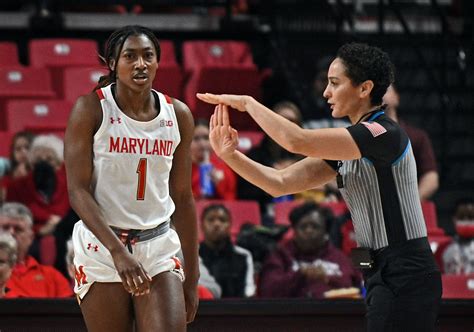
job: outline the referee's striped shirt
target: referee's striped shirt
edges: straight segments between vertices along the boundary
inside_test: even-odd
[[[336,162],[327,160],[329,165],[338,171],[343,181],[338,181],[341,186],[340,190],[351,212],[357,242],[359,247],[377,249],[396,244],[409,240],[427,236],[426,228],[422,212],[418,191],[416,166],[410,142],[406,133],[381,110],[371,116],[368,120],[354,125],[347,128],[358,146],[362,156],[362,159]]]

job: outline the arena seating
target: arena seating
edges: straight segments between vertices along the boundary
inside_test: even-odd
[[[62,134],[65,130],[72,106],[71,102],[59,100],[31,100],[15,99],[7,102],[6,107],[6,116],[7,128],[9,132],[14,133],[23,130],[29,130],[35,132],[52,132]]]
[[[181,99],[183,95],[183,87],[184,75],[182,70],[176,59],[176,54],[173,42],[169,40],[160,40],[161,56],[159,66],[155,79],[153,83],[153,88],[174,98]]]
[[[262,76],[253,62],[250,48],[246,43],[230,41],[188,41],[183,43],[183,66],[188,78],[184,90],[184,99],[194,114],[194,118],[209,118],[215,108],[198,100],[195,96],[196,92],[227,93],[251,95],[257,99],[261,98],[261,84]],[[255,130],[259,128],[247,113],[232,112],[231,117],[233,126],[238,129],[249,130]]]
[[[474,274],[466,275],[450,275],[442,274],[443,294],[443,299],[474,299]]]
[[[241,226],[246,223],[250,223],[256,225],[261,225],[261,217],[258,203],[256,201],[244,200],[229,201],[221,200],[198,200],[196,203],[196,210],[198,222],[199,234],[199,239],[202,240],[203,238],[201,226],[201,216],[204,209],[211,204],[222,204],[228,208],[231,214],[232,219],[231,230],[231,238],[234,243]]]
[[[7,131],[0,131],[0,157],[9,158],[10,156],[10,144],[12,137],[12,133],[11,133]]]
[[[45,68],[38,68],[18,67],[0,67],[0,130],[6,130],[5,107],[7,100],[20,98],[25,99],[41,98],[48,99],[55,97],[55,93],[52,87],[51,77],[49,71]]]
[[[65,68],[73,66],[100,66],[98,54],[99,54],[96,40],[84,39],[53,38],[55,39],[31,39],[28,45],[29,57],[29,62],[30,66],[39,68],[46,67],[51,71],[53,82],[53,86],[58,98],[62,98],[64,94],[63,87],[63,72]]]
[[[19,66],[21,65],[19,61],[18,50],[16,43],[12,42],[0,42],[0,67],[4,67],[5,66],[9,67],[14,66]]]
[[[65,68],[63,74],[63,85],[64,99],[74,103],[78,97],[90,93],[97,84],[100,77],[108,74],[107,68],[103,67],[93,66],[95,67],[73,67]]]
[[[248,131],[242,130],[237,134],[239,135],[238,150],[244,153],[246,153],[251,149],[255,147],[259,146],[264,137],[264,133],[261,131]]]

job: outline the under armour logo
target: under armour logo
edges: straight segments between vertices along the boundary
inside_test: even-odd
[[[114,124],[116,120],[118,124],[119,124],[123,123],[121,122],[121,118],[119,117],[116,118],[110,117],[110,123],[113,124]]]
[[[87,250],[95,250],[93,251],[97,252],[99,247],[97,246],[99,245],[94,245],[94,246],[90,243],[88,243]]]

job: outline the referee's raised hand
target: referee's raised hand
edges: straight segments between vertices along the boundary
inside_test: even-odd
[[[245,95],[241,95],[223,94],[219,95],[208,93],[197,93],[196,95],[198,99],[210,104],[221,104],[226,105],[237,110],[241,112],[246,112],[246,104],[250,102],[253,98],[249,96]]]
[[[228,111],[228,107],[224,104],[220,104],[215,107],[215,110],[210,120],[210,132],[209,137],[211,145],[215,152],[220,158],[224,159],[229,156],[236,151],[238,144],[238,133],[235,129],[231,127],[229,117]]]

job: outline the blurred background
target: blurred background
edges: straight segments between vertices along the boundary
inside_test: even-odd
[[[445,274],[463,275],[462,286],[448,298],[474,298],[474,207],[474,61],[474,2],[466,0],[237,0],[198,1],[186,0],[80,0],[70,1],[48,0],[1,0],[0,5],[0,150],[1,202],[19,201],[32,211],[36,238],[29,252],[43,264],[53,265],[67,278],[66,243],[77,216],[69,207],[66,195],[43,211],[22,196],[18,180],[34,171],[30,157],[26,157],[34,138],[52,134],[62,140],[71,108],[78,96],[91,92],[100,76],[108,71],[100,59],[106,39],[112,31],[125,25],[138,24],[152,29],[160,41],[162,54],[154,89],[186,102],[196,119],[196,135],[209,135],[205,124],[214,108],[195,99],[196,92],[249,94],[277,112],[306,128],[340,127],[350,125],[343,119],[332,119],[322,92],[327,84],[327,69],[341,44],[354,41],[378,46],[388,53],[396,67],[395,90],[385,99],[390,113],[405,127],[418,151],[417,162],[420,190],[432,250]],[[204,211],[213,203],[225,205],[232,216],[232,225],[228,234],[233,244],[246,248],[253,258],[255,283],[253,292],[231,293],[229,297],[260,297],[259,275],[267,257],[281,241],[290,241],[294,235],[288,214],[303,202],[313,201],[330,209],[333,213],[327,228],[331,243],[346,254],[355,245],[348,212],[336,189],[331,185],[291,197],[272,198],[244,181],[209,156],[209,144],[195,137],[193,159],[196,167],[193,186],[200,223],[205,221]],[[273,167],[283,167],[301,158],[277,149],[246,114],[232,113],[232,121],[240,134],[239,149],[253,158]],[[463,266],[450,274],[449,257],[445,255],[451,245],[457,243],[470,248]],[[213,163],[211,190],[207,191],[199,174],[201,164]],[[350,302],[346,307],[360,316],[363,310]],[[213,293],[210,298],[225,297],[226,286],[217,282],[224,293]],[[330,305],[311,313],[318,315],[325,311],[338,312]],[[57,179],[64,176],[61,170],[62,156],[58,156]],[[204,317],[215,309],[204,306]],[[63,310],[63,314],[78,313],[72,308]],[[205,241],[206,231],[200,230],[200,239]],[[268,314],[272,309],[267,306],[261,313]],[[23,137],[24,147],[19,143],[18,136]],[[204,260],[208,269],[213,263]],[[303,310],[311,311],[309,303]],[[41,143],[50,146],[50,140]]]

